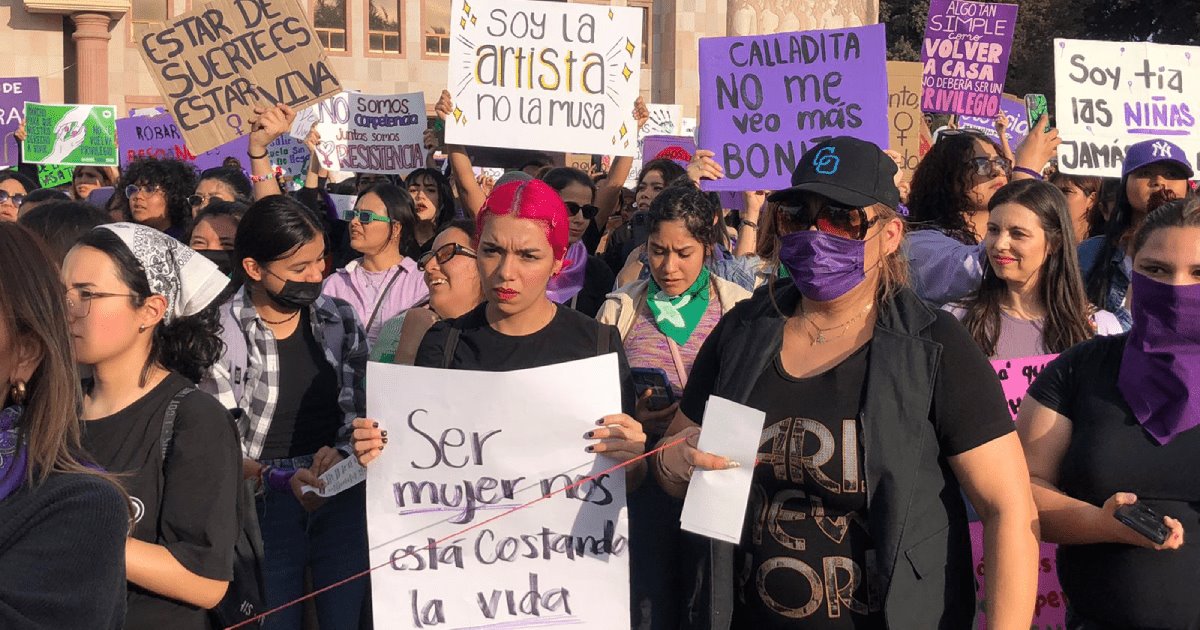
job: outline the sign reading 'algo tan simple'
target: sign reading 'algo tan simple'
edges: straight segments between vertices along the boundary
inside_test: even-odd
[[[299,109],[343,89],[329,66],[327,57],[297,0],[211,0],[141,35],[138,47],[190,150],[198,155],[248,133],[255,106],[268,107],[280,102]]]

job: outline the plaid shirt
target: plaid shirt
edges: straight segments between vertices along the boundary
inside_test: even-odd
[[[259,317],[244,286],[233,298],[220,309],[226,352],[200,384],[201,389],[213,395],[229,410],[241,410],[238,421],[244,456],[253,459],[259,458],[273,418],[279,394],[279,358],[274,334]],[[364,381],[368,349],[365,334],[352,308],[346,302],[322,295],[309,308],[309,317],[317,343],[324,349],[326,361],[338,372],[338,403],[344,415],[335,446],[347,456],[353,454],[349,444],[354,418],[364,415],[365,401]],[[244,352],[230,351],[230,348],[244,348]]]

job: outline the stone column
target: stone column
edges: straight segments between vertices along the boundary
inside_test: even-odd
[[[76,27],[73,39],[76,43],[76,75],[78,79],[78,102],[82,104],[109,104],[108,71],[108,42],[112,39],[109,30],[111,19],[108,13],[78,12],[70,15]]]

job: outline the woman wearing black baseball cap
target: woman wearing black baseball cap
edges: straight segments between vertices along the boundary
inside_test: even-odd
[[[993,628],[1027,627],[1032,616],[1037,576],[1036,525],[1025,461],[996,376],[966,331],[947,313],[931,310],[906,285],[906,264],[900,250],[905,228],[896,211],[895,163],[873,144],[839,136],[805,153],[788,189],[770,196],[777,204],[778,260],[792,274],[729,311],[700,349],[679,410],[664,440],[690,439],[658,455],[655,466],[659,481],[670,494],[684,495],[693,470],[729,468],[726,458],[695,449],[706,400],[713,394],[766,412],[742,541],[736,546],[688,535],[695,586],[687,588],[687,628],[968,628],[976,606],[966,512],[959,490],[964,490],[985,521],[988,614]]]

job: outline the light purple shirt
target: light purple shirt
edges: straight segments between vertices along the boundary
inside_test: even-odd
[[[361,258],[350,262],[345,268],[339,269],[326,280],[323,289],[324,295],[342,299],[350,304],[366,331],[369,346],[373,346],[382,328],[383,323],[427,299],[429,290],[414,260],[405,257],[399,265],[383,271],[371,272],[361,267]],[[380,302],[380,295],[386,288],[386,293]],[[378,304],[378,312],[371,318]]]

